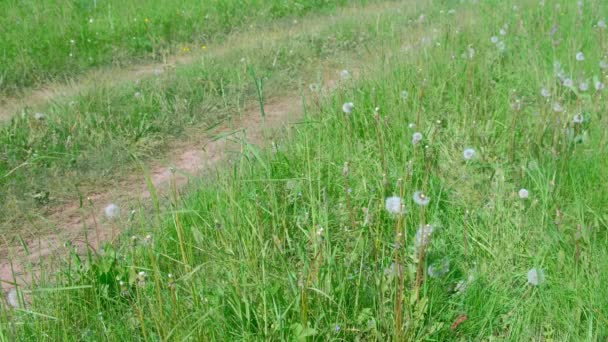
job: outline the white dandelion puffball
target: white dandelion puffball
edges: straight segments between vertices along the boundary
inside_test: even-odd
[[[427,206],[430,202],[430,198],[420,191],[416,191],[413,195],[413,199],[415,203],[421,206]]]
[[[504,51],[506,49],[506,45],[504,41],[499,41],[496,45],[499,51]]]
[[[402,99],[406,99],[410,96],[409,95],[408,91],[404,90],[402,91],[401,91],[400,95]]]
[[[581,82],[579,85],[579,90],[583,92],[587,91],[589,89],[589,85],[588,82],[584,81],[586,82]]]
[[[584,61],[585,59],[583,52],[577,52],[575,57],[576,57],[577,62],[578,61]]]
[[[39,121],[45,120],[46,118],[46,114],[38,112],[37,112],[34,114],[34,118]]]
[[[354,104],[351,102],[347,102],[343,104],[342,109],[344,113],[348,114],[352,113],[352,112],[354,108]]]
[[[422,133],[418,132],[415,132],[412,137],[412,143],[413,145],[417,145],[421,140],[422,142],[423,137]]]
[[[569,78],[565,78],[567,79],[564,79],[563,84],[565,87],[571,88],[573,85],[573,80]]]
[[[583,123],[584,119],[583,115],[579,113],[579,114],[574,115],[573,119],[573,123],[578,124],[579,124]]]
[[[347,80],[350,79],[350,74],[348,70],[345,69],[340,72],[340,76],[343,80]]]
[[[608,62],[605,60],[601,60],[599,63],[599,67],[602,69],[608,69]]]
[[[529,196],[529,191],[527,189],[523,188],[518,191],[518,195],[520,198],[521,199],[527,199]]]
[[[545,97],[546,98],[550,97],[551,95],[550,91],[546,88],[542,88],[541,91],[541,96]]]
[[[563,106],[558,102],[555,102],[553,105],[553,109],[554,111],[560,113],[558,112],[563,112],[564,110]]]
[[[506,29],[502,28],[501,30],[500,28],[500,32],[499,30],[500,35],[505,36],[507,33]]]
[[[605,88],[603,87],[605,87],[603,83],[599,81],[596,81],[594,85],[596,91],[600,91],[601,90]]]
[[[387,211],[391,214],[397,215],[404,214],[405,212],[401,198],[397,196],[393,196],[391,197],[387,197],[385,201],[385,207]]]
[[[491,42],[495,44],[499,42],[499,38],[496,36],[492,36],[490,39]]]
[[[416,234],[416,246],[427,245],[434,230],[433,226],[429,224],[419,228]]]
[[[112,203],[105,207],[104,211],[107,218],[112,219],[113,219],[119,216],[120,212],[120,208],[115,204]]]
[[[605,20],[603,19],[602,19],[598,21],[597,26],[598,27],[602,29],[606,29],[607,25]]]
[[[466,148],[463,153],[463,156],[465,160],[470,160],[474,158],[476,154],[475,150],[471,148]]]
[[[427,272],[430,277],[435,278],[441,277],[445,275],[449,272],[450,268],[450,264],[449,259],[445,259],[433,264],[428,267]]]
[[[527,276],[528,284],[535,286],[539,286],[545,282],[545,275],[543,270],[541,269],[540,269],[533,268],[528,271]]]
[[[12,288],[8,293],[6,298],[9,305],[14,308],[18,308],[20,307],[19,296],[17,290],[14,288]]]

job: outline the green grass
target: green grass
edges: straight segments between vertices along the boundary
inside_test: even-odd
[[[79,0],[75,1],[59,0],[40,1],[32,0],[22,1],[11,0],[0,3],[0,28],[0,45],[3,49],[0,58],[0,94],[15,94],[25,87],[40,85],[52,80],[64,80],[96,67],[114,65],[123,65],[146,60],[161,60],[177,52],[188,53],[203,49],[207,44],[219,42],[227,33],[251,29],[247,26],[286,17],[299,17],[311,11],[330,12],[337,7],[345,5],[348,1],[306,0],[280,0],[159,1]]]
[[[567,89],[555,75],[553,62],[559,60],[565,73],[577,82],[596,76],[606,82],[606,72],[599,69],[606,33],[593,25],[608,12],[605,2],[586,1],[579,16],[576,4],[551,2],[519,1],[517,11],[508,4],[490,1],[451,7],[449,3],[437,3],[425,11],[428,20],[415,25],[417,35],[394,34],[392,42],[373,47],[378,60],[365,66],[363,76],[325,99],[321,108],[308,111],[303,121],[286,130],[274,149],[244,143],[240,159],[222,168],[182,198],[174,198],[159,222],[142,211],[130,224],[125,235],[154,236],[148,241],[107,246],[103,256],[72,257],[70,267],[47,279],[32,294],[33,302],[24,309],[3,311],[4,335],[11,339],[120,340],[497,340],[605,340],[608,336],[608,274],[608,218],[604,212],[608,197],[602,186],[608,181],[606,91]],[[376,32],[396,32],[407,23],[397,14],[375,21]],[[415,235],[419,226],[429,223],[435,228],[424,254],[417,252]],[[407,214],[393,215],[384,210],[387,196],[402,196]],[[547,279],[538,286],[528,285],[527,274],[532,267],[543,270]],[[428,266],[440,264],[449,259],[449,272],[436,278],[427,273]],[[420,189],[431,198],[428,207],[417,206],[411,196]],[[471,146],[477,157],[465,162],[462,151]],[[344,102],[354,102],[355,110],[346,116],[341,109]],[[489,39],[495,34],[506,44],[502,52]],[[522,188],[529,189],[529,199],[520,199],[516,193]],[[412,145],[413,132],[422,132],[422,142]],[[460,281],[468,284],[462,294],[453,290]],[[582,125],[572,121],[576,113],[585,115]],[[451,326],[463,314],[468,318],[453,330]],[[539,93],[544,86],[551,91],[548,100]],[[583,50],[586,60],[577,62],[574,55]],[[567,110],[553,111],[555,101]],[[506,25],[506,36],[497,34]],[[551,37],[553,25],[560,29]]]

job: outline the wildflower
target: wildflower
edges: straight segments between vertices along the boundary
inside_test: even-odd
[[[608,62],[605,60],[601,60],[599,63],[599,67],[602,69],[608,69]]]
[[[579,113],[579,114],[574,115],[573,119],[573,123],[576,124],[582,124],[584,120],[583,114]]]
[[[120,212],[120,208],[115,204],[112,203],[105,207],[104,211],[107,218],[112,219],[116,218],[119,216]]]
[[[427,226],[421,226],[418,230],[416,234],[416,246],[427,245],[430,240],[430,238],[434,230],[433,226],[429,224],[425,225]]]
[[[446,258],[439,262],[433,264],[428,267],[427,272],[430,277],[436,278],[441,277],[448,273],[450,269],[450,264],[449,259]]]
[[[387,211],[391,214],[397,215],[404,214],[405,210],[402,199],[400,197],[396,196],[390,196],[392,197],[387,197],[385,201],[385,207]]]
[[[422,133],[418,132],[415,132],[412,137],[412,143],[413,145],[417,145],[423,138]]]
[[[123,281],[119,281],[119,283],[120,291],[121,295],[126,296],[128,295],[128,287],[127,287],[125,282]]]
[[[600,19],[597,24],[597,27],[602,29],[606,29],[607,25],[604,19]]]
[[[468,277],[465,281],[464,279],[459,281],[456,285],[454,289],[455,293],[461,295],[465,293],[468,288],[468,287],[475,279],[475,277],[471,274],[470,273]]]
[[[492,36],[490,39],[491,42],[495,44],[499,42],[499,38],[496,36]]]
[[[136,98],[140,98],[141,96],[141,92],[138,91],[134,93],[134,97]]]
[[[346,80],[350,79],[350,74],[348,70],[345,69],[341,71],[340,74],[341,79]]]
[[[499,35],[506,36],[507,32],[505,28],[501,28],[499,32],[501,34]]]
[[[566,87],[571,88],[573,85],[573,80],[569,78],[567,78],[563,80],[563,85]]]
[[[524,200],[528,198],[529,196],[529,191],[527,189],[523,188],[518,191],[518,197],[519,195],[520,199],[524,199]]]
[[[535,286],[542,285],[545,281],[545,277],[544,270],[540,269],[533,268],[528,271],[527,276],[528,284]]]
[[[420,191],[416,191],[413,195],[413,199],[415,203],[421,206],[427,206],[430,202],[430,198]]]
[[[584,81],[582,82],[580,82],[579,86],[579,90],[583,92],[587,91],[589,87],[589,86],[588,82]]]
[[[334,330],[335,333],[339,333],[341,329],[340,325],[335,325]]]
[[[45,120],[46,118],[46,114],[38,112],[34,114],[34,118],[39,121]]]
[[[140,271],[137,276],[138,286],[143,287],[145,286],[146,277],[146,273],[144,271]]]
[[[576,55],[576,60],[579,61],[584,61],[585,59],[584,54],[581,52],[577,52]]]
[[[348,114],[352,113],[352,112],[354,108],[354,104],[351,102],[347,102],[343,104],[342,109],[344,113]]]
[[[465,160],[470,160],[474,158],[476,154],[475,150],[471,148],[466,148],[463,153],[463,156]]]
[[[551,93],[550,92],[547,88],[542,88],[541,91],[541,96],[545,97],[546,98],[550,97]]]
[[[410,96],[409,95],[408,91],[404,90],[400,93],[401,98],[405,100],[406,99]]]
[[[558,102],[555,102],[553,105],[553,110],[558,113],[561,112],[565,111],[564,110],[563,106]]]

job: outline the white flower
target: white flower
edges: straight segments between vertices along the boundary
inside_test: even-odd
[[[529,191],[527,189],[523,188],[518,191],[518,196],[519,194],[520,199],[527,199],[529,196]]]
[[[408,91],[404,90],[402,91],[401,91],[400,95],[402,99],[406,99],[410,96],[409,95]]]
[[[418,132],[415,132],[412,137],[412,143],[413,145],[417,145],[423,138],[422,133]]]
[[[463,153],[463,156],[465,160],[470,160],[474,158],[476,154],[475,150],[472,148],[466,148]]]
[[[105,207],[104,211],[107,218],[112,219],[118,217],[120,213],[120,209],[117,205],[112,203]]]
[[[576,55],[576,60],[579,61],[584,61],[585,59],[583,52],[577,52]]]
[[[490,39],[491,42],[495,44],[499,42],[499,38],[496,36],[492,36]]]
[[[347,80],[350,79],[350,75],[349,71],[345,69],[340,72],[340,76],[343,80]]]
[[[506,29],[502,28],[501,28],[499,32],[501,34],[499,35],[505,36],[507,33]]]
[[[553,109],[554,111],[560,113],[558,112],[563,112],[564,110],[563,106],[558,102],[555,102],[553,105]]]
[[[578,124],[579,124],[583,123],[584,119],[584,118],[583,114],[579,113],[579,114],[574,115],[573,119],[573,123]]]
[[[551,95],[550,91],[546,88],[542,88],[540,93],[542,94],[540,95],[546,98],[550,97]]]
[[[602,29],[606,29],[607,25],[604,19],[600,19],[597,24],[598,27]]]
[[[415,191],[413,195],[413,199],[415,203],[421,206],[427,206],[430,202],[430,198],[425,195],[422,191]]]
[[[418,230],[416,234],[416,247],[420,247],[422,243],[424,245],[428,244],[428,243],[433,232],[434,228],[432,225],[428,224],[427,225],[423,227],[421,226]]]
[[[563,84],[565,87],[571,88],[573,85],[573,80],[569,78],[565,78],[567,79],[564,79]]]
[[[396,196],[391,196],[393,197],[387,197],[385,201],[385,207],[387,211],[391,214],[397,215],[401,214],[405,214],[405,209],[403,206],[402,200],[400,197]]]
[[[535,286],[542,285],[545,281],[545,277],[544,270],[540,269],[533,268],[529,270],[527,274],[528,284]]]
[[[579,90],[583,92],[587,91],[589,87],[589,86],[588,82],[584,81],[579,83]]]
[[[352,112],[354,108],[354,104],[351,102],[347,102],[343,104],[342,109],[344,113],[348,114],[352,113]]]
[[[38,112],[34,114],[34,118],[37,120],[41,121],[46,119],[46,114]]]

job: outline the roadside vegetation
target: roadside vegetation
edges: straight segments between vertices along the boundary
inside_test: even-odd
[[[27,129],[75,126],[82,132],[75,140],[82,146],[75,163],[81,169],[83,155],[113,156],[98,165],[119,165],[122,146],[132,146],[130,153],[147,153],[137,141],[156,141],[194,122],[209,124],[222,117],[200,118],[201,113],[241,107],[244,101],[258,98],[249,78],[252,70],[267,77],[265,97],[282,89],[318,90],[321,77],[313,77],[326,57],[345,64],[367,49],[367,57],[341,69],[339,87],[314,106],[302,99],[304,118],[258,145],[242,139],[238,155],[181,193],[175,189],[162,210],[151,213],[144,208],[118,224],[126,229],[120,240],[83,255],[71,254],[61,268],[43,273],[36,286],[13,292],[13,307],[2,311],[2,337],[9,340],[253,340],[513,340],[598,341],[608,339],[608,259],[607,172],[608,109],[605,85],[608,81],[607,3],[599,2],[521,1],[511,2],[486,1],[434,2],[424,9],[407,3],[391,3],[375,16],[354,13],[296,38],[289,36],[279,48],[239,51],[176,71],[174,75],[99,94],[100,108],[146,105],[174,109],[180,98],[191,104],[183,110],[171,110],[155,118],[155,129],[144,129],[136,140],[130,134],[146,122],[141,116],[115,116],[88,109],[58,111],[61,116],[40,123],[29,117],[13,120],[11,138]],[[25,172],[46,172],[42,167],[11,172],[12,182],[25,182]],[[79,129],[80,112],[96,112]],[[39,149],[51,147],[57,134],[42,134],[49,139]],[[124,110],[154,116],[157,110]],[[107,127],[114,127],[110,134],[92,138]],[[65,159],[55,169],[67,170]]]

